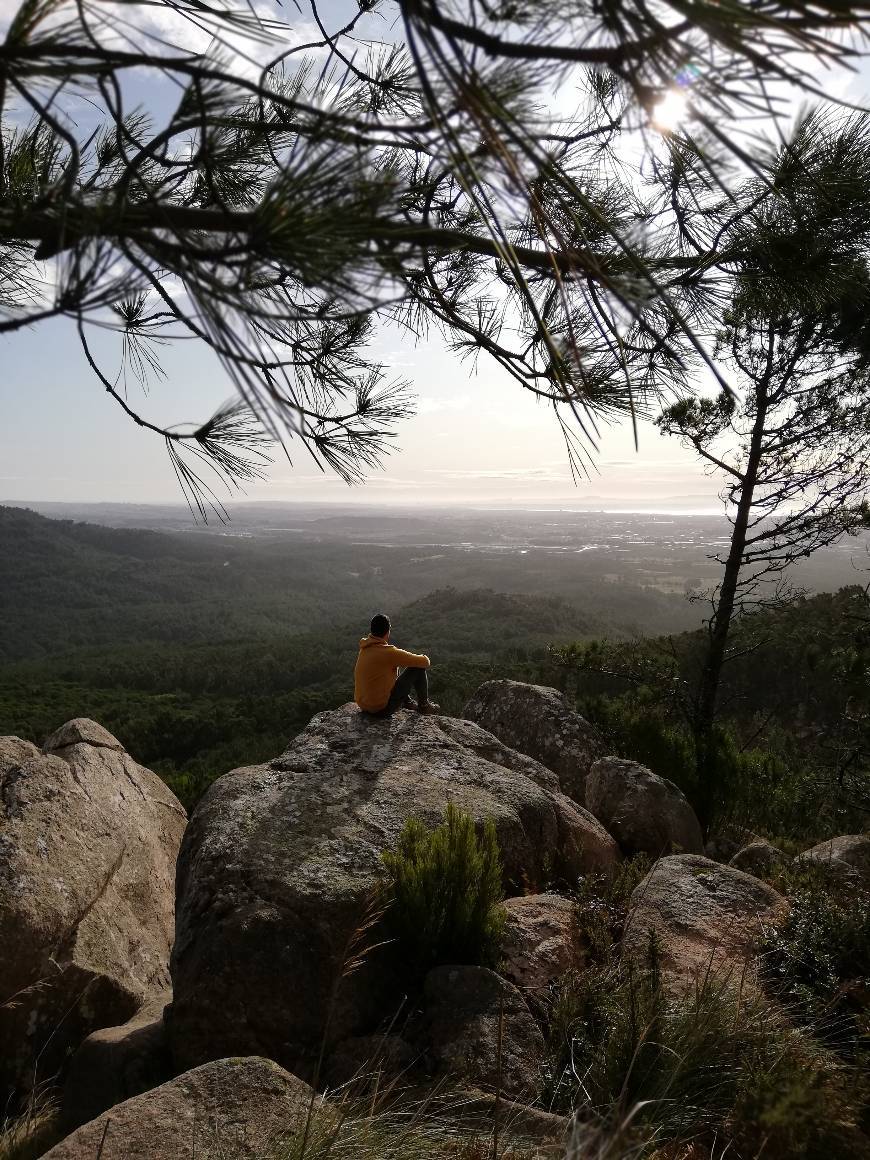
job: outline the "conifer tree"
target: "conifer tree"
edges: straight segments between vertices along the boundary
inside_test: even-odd
[[[819,70],[857,61],[870,18],[868,4],[719,0],[538,1],[529,6],[473,0],[360,0],[337,22],[313,0],[291,11],[229,0],[164,0],[120,5],[103,0],[22,0],[0,42],[0,334],[64,317],[74,329],[97,382],[134,421],[164,438],[183,488],[200,510],[217,501],[214,476],[241,481],[261,471],[265,438],[307,447],[317,462],[353,482],[381,458],[411,404],[408,389],[369,353],[374,326],[386,320],[419,335],[435,327],[458,352],[487,357],[556,411],[575,467],[591,454],[600,418],[631,411],[686,379],[686,355],[698,347],[680,298],[709,267],[721,238],[705,250],[673,243],[673,230],[649,208],[633,157],[650,156],[647,137],[661,103],[687,97],[696,159],[711,183],[728,184],[728,158],[754,167],[751,117],[768,116],[794,87],[817,92]],[[159,379],[164,346],[191,337],[214,352],[235,390],[235,403],[185,430],[145,421],[134,387]],[[116,358],[105,351],[107,330],[117,338]]]
[[[870,120],[865,115],[839,121],[816,112],[802,117],[790,139],[772,152],[762,173],[730,198],[704,204],[693,179],[681,179],[679,220],[687,238],[697,243],[700,231],[717,235],[721,249],[720,260],[696,289],[696,327],[714,338],[721,389],[713,398],[685,397],[662,412],[658,426],[685,442],[724,482],[723,497],[731,527],[727,548],[715,558],[723,565],[722,579],[712,595],[707,640],[692,713],[702,811],[709,817],[715,798],[715,722],[722,671],[729,657],[729,634],[735,617],[779,597],[787,570],[814,552],[870,525],[870,353],[867,306],[870,301]],[[685,155],[676,160],[686,174]]]

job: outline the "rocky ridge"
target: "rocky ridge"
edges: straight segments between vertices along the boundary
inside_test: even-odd
[[[545,710],[563,721],[562,741],[548,753],[542,739],[523,743],[551,760],[556,770],[471,721],[399,712],[390,720],[369,719],[351,706],[317,716],[279,758],[221,776],[197,806],[182,840],[183,810],[158,777],[136,764],[101,726],[86,720],[69,721],[41,749],[15,738],[0,738],[0,980],[23,990],[23,1009],[0,1010],[0,1029],[15,1046],[5,1082],[26,1087],[22,1074],[60,1001],[81,1003],[51,1058],[55,1070],[67,1071],[64,1106],[68,1128],[87,1121],[47,1155],[53,1160],[93,1156],[105,1134],[102,1156],[175,1156],[165,1124],[196,1125],[198,1156],[219,1155],[221,1101],[258,1148],[277,1125],[291,1132],[318,1076],[315,1057],[326,1044],[325,1080],[346,1085],[377,1060],[377,1071],[411,1085],[447,1073],[463,1085],[527,1101],[537,1095],[543,1051],[541,998],[569,971],[584,968],[572,899],[540,889],[549,881],[613,875],[624,853],[662,855],[634,892],[622,945],[624,954],[644,959],[653,936],[665,982],[674,992],[695,984],[710,969],[743,985],[754,980],[756,933],[788,915],[788,902],[758,877],[782,866],[785,855],[760,840],[723,845],[730,867],[700,856],[700,828],[678,787],[635,763],[602,757],[557,691],[492,681],[477,695],[475,713],[508,732],[503,705],[514,706],[513,736],[532,738]],[[376,937],[381,854],[393,846],[408,817],[437,825],[448,801],[495,825],[504,860],[506,924],[503,961],[496,972],[468,964],[449,964],[431,971],[409,1011],[400,962]],[[828,863],[857,879],[866,872],[867,838],[847,834],[800,856]],[[27,989],[54,960],[61,966],[48,1001]],[[12,933],[25,932],[22,955],[4,954]],[[172,887],[178,851],[177,915]]]

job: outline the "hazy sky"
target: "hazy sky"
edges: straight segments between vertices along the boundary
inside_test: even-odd
[[[602,429],[596,472],[574,486],[560,431],[552,413],[482,356],[475,370],[446,351],[438,340],[417,346],[393,330],[378,337],[379,357],[415,383],[420,413],[399,427],[396,451],[363,487],[349,489],[333,476],[319,472],[305,449],[291,444],[292,466],[281,457],[270,470],[268,482],[245,488],[248,500],[332,499],[344,502],[463,502],[682,510],[718,510],[718,482],[703,472],[694,457],[647,425],[641,425],[637,452],[630,424]],[[181,501],[161,439],[134,426],[98,385],[86,366],[69,324],[62,320],[41,324],[30,331],[0,337],[0,500]],[[203,419],[232,393],[217,362],[195,342],[181,343],[166,360],[168,380],[153,384],[147,399],[132,399],[144,416],[162,424]],[[0,25],[12,5],[11,0],[0,0]],[[292,23],[292,8],[283,9]]]

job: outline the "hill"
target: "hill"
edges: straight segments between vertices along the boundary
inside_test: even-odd
[[[637,634],[675,631],[697,623],[697,612],[681,596],[632,583],[606,581],[590,571],[580,556],[531,551],[502,555],[471,551],[466,544],[440,545],[436,551],[417,544],[388,544],[321,535],[322,528],[300,539],[284,534],[258,536],[196,532],[158,532],[49,519],[22,508],[0,507],[0,608],[4,619],[0,642],[0,660],[6,662],[149,641],[199,644],[220,641],[264,641],[348,619],[365,622],[378,607],[399,608],[430,591],[453,587],[466,591],[480,588],[558,598],[582,612],[584,631],[627,637]]]
[[[479,682],[492,675],[535,676],[546,666],[547,645],[606,634],[626,640],[647,623],[651,632],[685,623],[689,607],[683,599],[654,590],[584,578],[560,561],[549,570],[540,562],[477,559],[469,551],[443,552],[421,562],[421,548],[318,539],[288,544],[288,539],[158,532],[49,519],[23,509],[0,507],[0,731],[41,742],[59,720],[86,715],[100,720],[170,782],[188,805],[218,773],[275,752],[317,712],[350,699],[357,641],[375,608],[390,608],[397,642],[435,656],[434,693],[449,711],[456,713]],[[535,581],[535,594],[505,591],[520,580]],[[497,577],[502,591],[479,583]]]

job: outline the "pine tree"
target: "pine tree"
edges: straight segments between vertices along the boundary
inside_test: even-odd
[[[782,583],[791,566],[870,524],[870,350],[867,307],[870,302],[870,118],[861,115],[843,121],[816,113],[803,116],[791,137],[769,156],[764,171],[729,198],[706,203],[691,179],[680,190],[686,202],[678,215],[687,238],[699,243],[701,231],[724,241],[719,261],[696,286],[696,329],[714,341],[721,389],[714,398],[685,397],[665,410],[657,422],[664,431],[678,437],[721,477],[731,532],[727,548],[715,558],[723,565],[722,579],[711,598],[707,643],[692,713],[700,791],[708,822],[715,798],[715,724],[722,671],[729,658],[729,635],[735,617],[783,596]]]
[[[242,481],[263,470],[268,440],[305,445],[318,463],[352,482],[380,460],[412,405],[407,383],[394,380],[368,350],[375,325],[390,320],[419,335],[434,327],[461,353],[486,356],[556,411],[575,469],[592,453],[600,419],[636,412],[667,389],[686,384],[687,354],[698,347],[681,298],[714,259],[722,238],[702,250],[681,243],[648,202],[631,155],[655,156],[646,135],[661,99],[682,91],[689,99],[695,161],[710,183],[727,183],[729,158],[754,167],[752,139],[737,132],[748,116],[768,115],[789,86],[816,92],[815,70],[856,61],[870,17],[867,4],[675,0],[655,7],[638,0],[518,5],[477,0],[360,0],[340,29],[328,28],[315,0],[301,8],[294,27],[235,0],[167,0],[119,5],[94,0],[23,0],[0,47],[0,334],[62,316],[74,327],[98,383],[134,421],[164,438],[183,489],[200,511],[219,506],[215,479]],[[133,388],[160,377],[163,346],[190,337],[210,348],[228,375],[238,398],[210,419],[183,431],[144,421]],[[131,96],[159,75],[167,84],[144,111]],[[549,107],[555,94],[578,102],[565,116]],[[117,358],[108,362],[106,330],[117,338]],[[168,111],[160,103],[169,86],[178,98]]]

